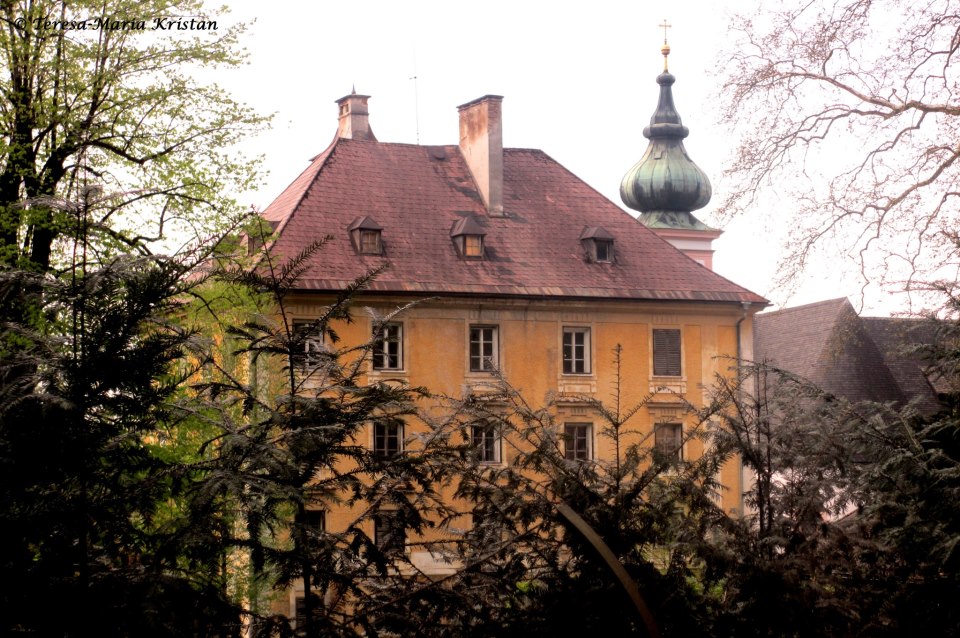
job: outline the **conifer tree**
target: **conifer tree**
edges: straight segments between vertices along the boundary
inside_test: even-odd
[[[427,396],[426,390],[391,381],[367,382],[366,374],[382,328],[395,314],[372,318],[372,340],[343,346],[338,331],[355,320],[354,298],[378,273],[373,271],[352,284],[306,322],[296,322],[288,301],[308,260],[324,246],[321,240],[285,262],[265,252],[256,266],[239,268],[225,275],[229,283],[255,291],[258,306],[238,323],[222,325],[231,348],[248,367],[229,369],[219,364],[211,377],[195,387],[209,400],[203,414],[221,431],[207,444],[217,451],[192,506],[205,513],[224,506],[236,513],[225,545],[241,550],[239,563],[249,570],[251,611],[256,635],[285,635],[295,625],[298,636],[351,635],[362,628],[372,632],[380,622],[382,601],[417,586],[416,570],[406,550],[416,545],[414,538],[447,516],[448,506],[439,496],[446,479],[448,453],[444,435],[418,423],[418,400]],[[405,433],[401,454],[382,456],[367,445],[368,430],[376,425]],[[271,593],[296,587],[303,604],[296,617],[271,610]],[[390,532],[409,541],[398,548],[376,537],[374,525],[385,510],[400,526]],[[353,512],[340,530],[316,525],[322,515],[336,510]]]
[[[449,400],[444,427],[453,429],[450,446],[459,447],[461,460],[456,471],[457,494],[468,514],[453,520],[461,535],[449,539],[449,552],[461,567],[456,573],[440,578],[443,588],[423,588],[395,601],[388,628],[395,633],[427,636],[686,635],[709,628],[709,612],[694,584],[698,579],[698,554],[708,531],[723,515],[713,500],[719,456],[709,453],[693,459],[655,450],[652,433],[638,430],[637,415],[646,409],[650,396],[629,407],[621,405],[620,377],[607,402],[592,396],[551,398],[538,407],[502,379],[497,390]],[[567,430],[557,413],[572,402],[598,415],[596,443],[616,450],[611,459],[575,458],[575,433]],[[502,442],[502,463],[484,463],[480,432],[490,432]],[[686,429],[684,443],[706,440],[705,422]],[[612,553],[613,561],[601,554],[601,544]],[[619,348],[612,355],[618,364],[622,354]],[[574,521],[586,523],[587,535]]]
[[[35,316],[25,322],[4,324],[0,374],[5,380],[0,400],[0,519],[7,541],[1,564],[6,577],[0,589],[1,633],[52,635],[170,635],[231,633],[238,617],[220,590],[218,573],[210,564],[186,560],[178,548],[183,526],[167,505],[190,484],[191,471],[161,448],[177,421],[167,408],[183,379],[174,372],[193,335],[170,320],[191,285],[192,258],[120,256],[100,265],[77,264],[72,274],[62,280],[17,270],[1,273],[0,286],[5,292],[28,286],[42,292]]]

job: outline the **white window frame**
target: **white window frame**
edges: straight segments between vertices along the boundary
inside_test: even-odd
[[[589,461],[594,459],[593,424],[589,422],[566,422],[564,425],[564,459],[576,461]],[[583,447],[578,446],[582,440]]]
[[[472,259],[482,259],[484,255],[484,235],[468,234],[463,236],[463,253],[464,257]]]
[[[468,368],[470,372],[492,372],[500,368],[500,359],[499,352],[500,348],[499,325],[481,324],[479,325],[470,325],[468,333]],[[483,347],[489,345],[492,353],[489,357],[483,354]],[[480,351],[478,357],[474,357],[473,349],[476,343]],[[475,330],[480,338],[475,340]],[[478,365],[473,364],[476,358],[478,361]],[[484,335],[485,331],[489,331],[489,335]]]
[[[305,338],[302,344],[302,353],[297,353],[295,359],[292,363],[302,372],[309,372],[317,368],[321,363],[320,353],[324,352],[325,335],[321,332],[315,333],[310,332]],[[304,330],[313,325],[316,321],[308,319],[295,319],[292,325],[294,333]]]
[[[478,462],[482,464],[495,465],[502,463],[502,442],[497,427],[491,423],[479,424],[471,426],[470,435],[471,438],[470,443]],[[490,444],[490,456],[493,458],[487,458],[487,445]]]
[[[587,326],[563,326],[561,340],[561,370],[563,375],[578,375],[583,376],[592,374],[592,329]],[[574,356],[570,357],[571,369],[567,370],[567,335],[571,336],[571,354],[575,356],[577,348],[583,348],[583,356],[579,359]],[[574,343],[573,338],[578,335],[583,336],[583,344]],[[577,360],[582,363],[583,369],[578,371],[576,364]]]
[[[388,459],[398,456],[404,452],[404,432],[405,428],[403,423],[399,423],[379,421],[375,421],[371,427],[372,436],[371,449],[375,457],[382,459]],[[391,450],[390,442],[396,440],[395,449]],[[395,429],[395,433],[390,431]]]
[[[404,370],[404,328],[402,322],[390,322],[382,325],[380,334],[376,338],[372,351],[372,366],[375,371],[399,371]],[[396,344],[396,353],[388,352],[390,344]],[[390,335],[390,331],[397,331],[395,336]],[[392,365],[390,359],[397,359]]]

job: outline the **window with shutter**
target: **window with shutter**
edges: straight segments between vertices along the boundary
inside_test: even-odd
[[[681,329],[653,329],[653,376],[681,376],[682,372],[681,357]]]
[[[374,543],[387,556],[401,554],[405,551],[405,527],[402,512],[398,510],[380,510],[374,517]]]
[[[295,620],[297,629],[302,631],[306,626],[306,610],[305,597],[299,595],[295,600]],[[311,615],[315,622],[323,617],[323,600],[315,594],[312,594],[313,606]]]

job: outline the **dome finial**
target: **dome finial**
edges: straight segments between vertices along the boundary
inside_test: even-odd
[[[664,29],[664,42],[661,48],[661,52],[664,58],[664,72],[668,72],[668,68],[667,59],[669,55],[671,50],[667,40],[667,29],[672,27],[665,18],[662,24],[658,25]]]
[[[690,158],[682,143],[690,132],[683,124],[673,100],[672,87],[676,79],[667,70],[655,78],[660,90],[659,99],[649,125],[642,133],[650,142],[641,160],[623,177],[620,190],[622,200],[628,207],[641,213],[641,221],[649,227],[665,226],[701,230],[708,228],[692,215],[692,211],[702,208],[709,202],[712,192],[708,177]],[[666,30],[670,25],[665,21],[661,26]],[[665,59],[668,52],[665,44]]]

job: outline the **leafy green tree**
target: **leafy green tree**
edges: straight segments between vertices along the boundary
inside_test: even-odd
[[[90,184],[100,189],[102,204],[87,220],[91,241],[101,249],[143,250],[148,240],[178,232],[204,237],[235,208],[229,196],[251,185],[257,167],[233,147],[245,134],[265,121],[231,99],[215,85],[196,78],[197,69],[236,67],[244,57],[236,42],[242,27],[230,25],[222,15],[210,14],[199,0],[172,1],[10,0],[0,5],[0,140],[0,264],[42,271],[56,265],[56,238],[72,234],[77,220],[57,207],[44,204],[46,198],[74,200]],[[155,20],[194,22],[189,30],[157,29]]]

